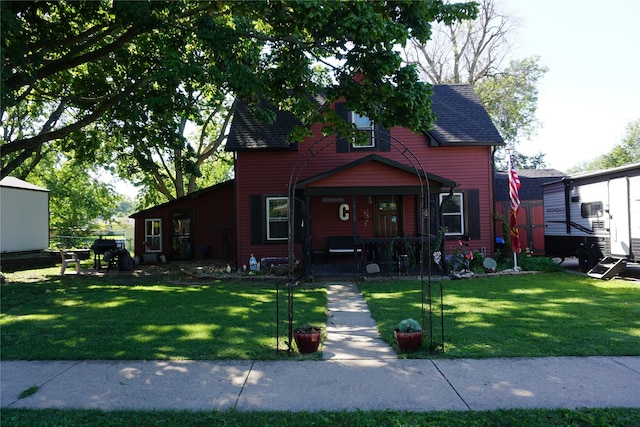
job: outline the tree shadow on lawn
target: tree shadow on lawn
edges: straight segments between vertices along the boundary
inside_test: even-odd
[[[181,285],[164,284],[162,278],[57,276],[30,283],[15,283],[2,286],[0,332],[3,359],[39,360],[44,359],[270,359],[278,357],[276,349],[276,285],[272,282],[250,283],[216,283]],[[326,292],[322,288],[296,289],[295,308],[302,322],[326,322]],[[286,297],[281,296],[279,304],[282,318],[286,316]],[[287,328],[281,324],[281,332]]]
[[[410,357],[440,356],[451,357],[577,356],[610,355],[640,355],[640,287],[636,284],[605,282],[562,273],[443,282],[445,352],[429,354],[425,351],[410,355]],[[389,291],[390,298],[381,298],[373,303],[386,311],[385,317],[397,316],[398,321],[411,312],[420,317],[420,284],[400,284]],[[433,342],[441,344],[441,327],[439,283],[432,283]],[[392,326],[389,321],[382,336],[393,343]],[[378,288],[366,287],[369,292],[381,292]],[[430,342],[429,329],[425,341]]]

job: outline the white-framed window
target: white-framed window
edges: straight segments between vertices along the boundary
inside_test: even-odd
[[[155,218],[153,219],[145,219],[145,252],[162,252],[162,220],[159,218]]]
[[[361,134],[351,143],[354,148],[370,148],[375,147],[376,143],[375,138],[375,130],[374,123],[367,117],[359,114],[355,112],[351,112],[351,122],[355,124],[358,130]]]
[[[464,212],[463,193],[454,193],[451,197],[447,199],[448,194],[443,193],[439,195],[440,197],[440,203],[442,207],[443,224],[446,228],[445,235],[450,236],[465,234],[464,223]]]
[[[266,220],[267,240],[288,240],[288,197],[266,197]]]

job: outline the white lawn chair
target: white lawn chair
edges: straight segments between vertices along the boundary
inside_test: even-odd
[[[61,275],[64,275],[66,269],[69,264],[75,264],[76,268],[76,274],[80,274],[81,270],[80,265],[80,261],[77,254],[73,252],[68,252],[61,250],[60,251],[62,263],[61,266]]]

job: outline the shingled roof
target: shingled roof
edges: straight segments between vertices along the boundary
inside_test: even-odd
[[[242,102],[238,102],[227,141],[225,151],[243,151],[261,149],[290,149],[290,143],[286,136],[297,126],[301,126],[302,122],[289,112],[279,110],[273,105],[264,105],[263,107],[274,112],[276,116],[276,120],[272,123],[267,123],[259,120],[252,115],[248,106]]]
[[[459,84],[455,85],[433,85],[432,110],[437,116],[432,129],[427,133],[434,138],[436,144],[443,145],[464,145],[468,144],[479,145],[502,145],[504,142],[480,101],[472,86],[468,84]]]
[[[432,109],[437,117],[432,129],[426,133],[431,137],[433,145],[503,145],[504,141],[499,134],[471,85],[463,84],[459,85],[433,85]],[[264,106],[276,113],[276,120],[271,124],[260,121],[251,115],[250,111],[246,104],[239,101],[234,117],[226,146],[226,151],[243,151],[261,149],[277,150],[291,148],[287,136],[295,126],[303,124],[290,113],[278,110],[273,106]]]
[[[556,181],[567,175],[562,172],[555,169],[518,169],[518,174],[521,184],[520,188],[518,193],[520,200],[543,200],[543,184]],[[508,171],[496,171],[494,178],[494,196],[496,201],[510,201],[508,181]]]

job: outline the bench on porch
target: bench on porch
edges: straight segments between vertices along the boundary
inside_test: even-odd
[[[336,254],[353,254],[355,249],[359,255],[362,251],[362,248],[360,247],[355,248],[353,236],[329,236],[328,239],[328,247],[329,255]]]

